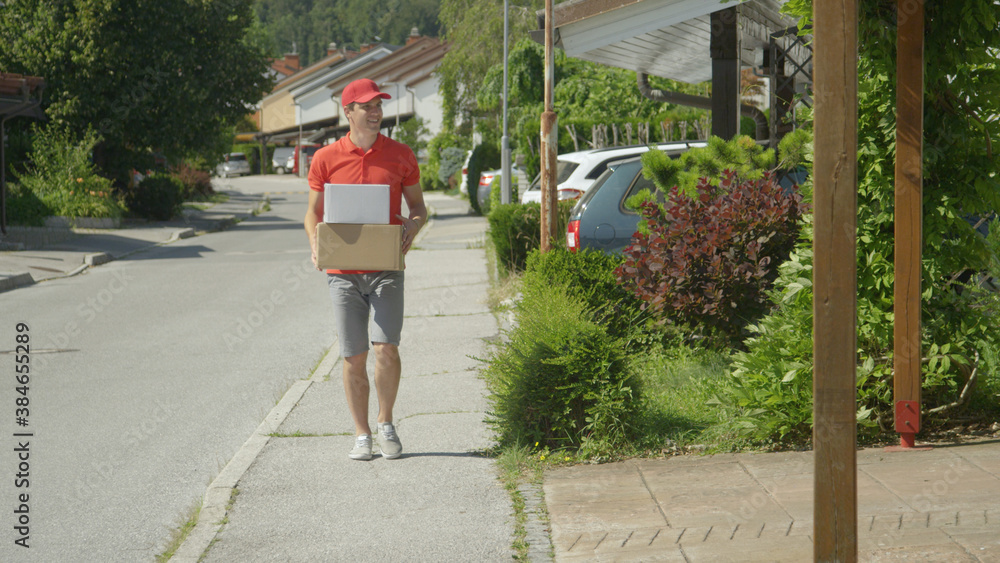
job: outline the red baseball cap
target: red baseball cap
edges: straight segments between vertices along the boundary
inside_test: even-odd
[[[381,92],[375,82],[369,79],[359,79],[352,82],[343,90],[342,97],[342,104],[345,108],[350,104],[356,102],[363,104],[377,97],[385,99],[392,99],[389,94]]]

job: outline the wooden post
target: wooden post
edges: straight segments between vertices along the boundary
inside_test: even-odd
[[[900,435],[902,448],[912,448],[915,444],[915,435],[920,429],[921,373],[921,274],[922,230],[922,134],[923,128],[924,58],[923,54],[924,14],[923,0],[897,0],[897,96],[895,194],[894,378],[895,429]]]
[[[814,3],[814,43],[815,147],[814,170],[814,452],[814,562],[857,562],[856,391],[856,307],[857,115],[857,0],[829,0]]]
[[[740,69],[738,15],[736,7],[732,7],[712,13],[710,17],[711,27],[710,50],[712,62],[712,92],[711,99],[712,135],[728,140],[735,138],[740,133]]]

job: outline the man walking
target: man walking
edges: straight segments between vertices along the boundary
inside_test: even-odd
[[[380,451],[385,459],[395,459],[401,455],[402,447],[393,424],[393,408],[400,382],[401,366],[398,350],[403,318],[403,271],[355,271],[327,270],[329,286],[334,305],[335,319],[343,360],[343,379],[347,401],[356,430],[355,446],[348,455],[351,459],[368,460],[372,458],[372,435],[368,415],[370,387],[366,367],[370,342],[375,354],[374,380],[378,402],[377,426]],[[390,185],[390,223],[403,226],[402,252],[407,252],[415,237],[426,221],[426,209],[419,183],[419,170],[414,152],[407,146],[382,135],[382,100],[392,98],[368,78],[351,82],[344,90],[341,99],[350,129],[348,135],[315,152],[308,176],[310,195],[304,224],[311,246],[313,263],[317,264],[316,226],[322,220],[324,212],[324,183]],[[401,199],[406,198],[410,216],[401,215]],[[369,336],[369,316],[374,322]]]

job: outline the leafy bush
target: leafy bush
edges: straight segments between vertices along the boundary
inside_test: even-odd
[[[89,156],[101,138],[91,130],[86,133],[82,139],[75,138],[69,130],[59,125],[51,124],[45,127],[33,127],[31,162],[17,178],[22,188],[33,193],[51,214],[70,217],[120,218],[125,211],[119,197],[113,192],[111,181],[98,175]]]
[[[168,220],[180,213],[184,199],[184,186],[179,179],[173,176],[157,173],[146,177],[129,191],[127,197],[128,208],[133,216],[158,221]]]
[[[539,203],[513,204],[499,205],[489,213],[489,234],[497,256],[499,264],[505,273],[524,271],[528,254],[533,250],[540,248],[541,228],[541,209]],[[564,233],[573,202],[560,202],[557,218],[557,236],[551,241],[552,247],[563,247],[565,243]]]
[[[623,262],[623,257],[589,249],[573,252],[563,248],[556,248],[544,254],[534,249],[527,256],[526,269],[521,279],[522,287],[530,288],[525,291],[538,291],[537,286],[562,286],[583,301],[587,310],[592,314],[592,320],[605,328],[610,336],[627,342],[636,337],[644,315],[641,310],[641,302],[618,283],[614,270]]]
[[[441,153],[441,159],[438,171],[438,179],[442,184],[448,186],[450,190],[455,187],[451,181],[454,175],[461,172],[462,165],[464,162],[466,151],[458,147],[447,147]]]
[[[443,151],[450,147],[457,147],[462,148],[467,146],[467,142],[454,133],[446,131],[442,131],[429,141],[427,146],[428,158],[427,164],[421,165],[421,186],[424,190],[447,189],[447,183],[440,180],[439,175],[441,163],[441,159]]]
[[[724,408],[736,434],[758,442],[806,443],[811,439],[813,404],[813,338],[812,243],[801,244],[781,267],[781,276],[776,280],[773,298],[778,305],[774,312],[749,328],[753,336],[746,341],[746,350],[735,355],[733,373],[720,388],[712,402]],[[925,320],[922,346],[925,358],[922,374],[923,426],[933,425],[941,416],[930,411],[935,408],[944,413],[942,406],[958,402],[965,386],[976,387],[972,373],[979,372],[987,391],[978,395],[983,408],[996,412],[995,394],[1000,383],[1000,373],[997,369],[996,319],[1000,314],[1000,294],[980,288],[968,287],[961,295],[951,292],[944,294],[944,300],[966,300],[964,319],[949,318],[957,306],[942,306],[932,297],[930,307],[943,312],[941,317]],[[862,342],[858,354],[857,377],[857,419],[860,439],[870,440],[893,431],[894,413],[892,355],[887,349],[891,339],[877,346]],[[862,296],[859,300],[859,326],[885,323],[882,312]]]
[[[771,440],[806,441],[810,440],[813,409],[812,394],[812,277],[811,248],[802,245],[779,267],[781,274],[775,283],[774,298],[779,304],[774,312],[748,328],[752,336],[745,341],[746,351],[735,355],[731,377],[726,378],[710,404],[723,407],[727,414],[728,430],[738,436],[761,442]],[[865,378],[859,378],[859,387]]]
[[[48,207],[35,193],[15,183],[8,183],[5,203],[6,207],[6,217],[11,224],[27,226],[43,226],[46,217],[53,214]]]
[[[182,163],[174,169],[172,175],[178,179],[183,187],[182,193],[183,199],[188,200],[202,199],[211,195],[214,191],[211,182],[211,173],[197,169],[186,163]]]
[[[636,423],[641,413],[639,381],[630,368],[622,345],[593,320],[582,299],[570,295],[564,287],[539,284],[526,291],[516,310],[517,325],[507,333],[508,341],[494,348],[484,372],[491,408],[486,421],[493,427],[501,446],[537,446],[543,448],[583,447],[585,451],[595,452],[623,446],[633,436]]]
[[[989,25],[967,14],[989,12],[990,2],[979,0],[961,6],[939,4],[927,10],[926,50],[940,54],[936,64],[926,70],[925,83],[923,234],[921,322],[923,428],[944,424],[950,416],[997,416],[997,405],[1000,298],[995,291],[955,284],[964,272],[1000,274],[996,261],[1000,245],[972,229],[965,219],[971,215],[987,216],[1000,207],[1000,182],[995,174],[998,158],[990,139],[997,136],[997,124],[977,117],[996,114],[1000,103],[976,73],[1000,40]],[[857,247],[858,417],[863,438],[894,436],[892,379],[894,299],[894,209],[895,183],[892,153],[884,149],[895,141],[895,26],[884,23],[895,18],[895,8],[885,3],[861,3],[859,26],[858,190]],[[718,398],[746,434],[758,440],[793,440],[810,435],[812,375],[812,300],[810,255],[801,251],[812,246],[810,231],[806,229],[806,239],[787,266],[799,271],[782,272],[776,283],[778,310],[755,327],[745,355],[737,358],[737,375]],[[794,2],[786,6],[801,16],[811,11],[811,2]],[[990,75],[989,84],[997,85],[997,75]],[[970,118],[978,127],[968,127]]]
[[[640,212],[650,234],[637,233],[634,244],[623,251],[627,259],[617,272],[620,282],[645,302],[644,309],[680,324],[686,324],[721,344],[738,345],[745,325],[765,313],[770,306],[767,292],[777,273],[777,267],[793,247],[798,231],[797,221],[801,213],[801,196],[778,186],[769,173],[759,180],[743,180],[731,171],[724,171],[718,186],[713,186],[706,178],[698,183],[696,197],[688,198],[675,185],[663,206],[651,201],[643,203]]]

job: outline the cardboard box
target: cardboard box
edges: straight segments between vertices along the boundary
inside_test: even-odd
[[[317,244],[318,264],[321,269],[384,271],[403,269],[403,258],[401,249],[402,235],[402,225],[319,223],[317,227]]]
[[[375,224],[390,224],[390,189],[388,185],[324,184],[324,222],[328,223]]]

